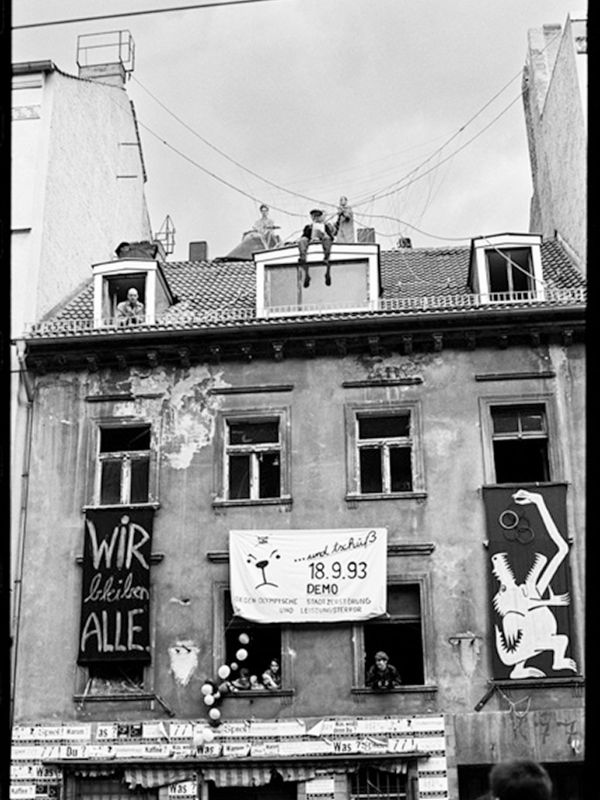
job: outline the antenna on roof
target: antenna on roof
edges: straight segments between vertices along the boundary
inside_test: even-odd
[[[172,221],[169,215],[167,215],[159,231],[154,235],[154,239],[162,244],[165,252],[168,256],[173,253],[175,245],[175,233],[176,231]]]

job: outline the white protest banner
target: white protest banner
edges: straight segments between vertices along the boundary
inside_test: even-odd
[[[335,622],[363,620],[379,616],[386,612],[387,529],[381,528],[361,528],[356,529],[292,530],[231,530],[229,538],[230,587],[234,613],[248,620],[261,623],[278,622]]]

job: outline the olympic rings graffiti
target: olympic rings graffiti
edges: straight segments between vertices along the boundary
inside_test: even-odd
[[[530,525],[528,518],[524,516],[520,516],[514,510],[509,508],[504,510],[498,517],[499,524],[503,530],[503,536],[508,541],[517,541],[522,544],[529,544],[534,540],[535,534]]]

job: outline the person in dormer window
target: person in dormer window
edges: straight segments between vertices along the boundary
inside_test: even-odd
[[[300,251],[298,263],[304,267],[304,287],[307,288],[310,284],[309,268],[306,260],[308,247],[311,242],[320,242],[322,246],[324,255],[324,262],[326,266],[325,283],[328,287],[331,283],[329,257],[330,259],[331,248],[335,235],[334,227],[330,223],[325,222],[322,211],[318,209],[314,209],[310,211],[311,223],[307,224],[303,229],[302,235],[298,242],[299,252]]]
[[[393,665],[389,663],[389,656],[383,651],[379,651],[375,654],[374,663],[369,669],[366,678],[366,685],[371,688],[380,691],[385,691],[401,685],[401,679],[397,670]]]
[[[118,321],[122,324],[130,324],[143,322],[145,317],[145,308],[143,303],[139,301],[139,297],[137,289],[131,287],[128,291],[126,300],[117,304],[116,310]]]

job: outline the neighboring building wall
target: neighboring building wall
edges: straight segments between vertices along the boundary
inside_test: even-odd
[[[83,506],[91,500],[88,477],[95,456],[92,432],[96,420],[129,417],[150,421],[160,438],[160,508],[155,515],[153,549],[165,558],[151,569],[152,588],[154,689],[179,718],[200,719],[205,716],[200,685],[214,673],[214,624],[215,584],[228,582],[228,563],[208,561],[207,551],[227,551],[229,529],[274,529],[387,527],[390,545],[433,543],[432,553],[388,556],[388,575],[426,575],[431,594],[424,608],[428,671],[437,691],[358,695],[352,693],[353,636],[351,624],[292,626],[290,650],[294,677],[292,698],[228,698],[223,705],[224,719],[380,714],[444,714],[458,733],[448,764],[475,764],[520,755],[535,739],[536,759],[563,761],[573,758],[563,726],[567,717],[581,726],[583,699],[556,683],[544,687],[511,689],[512,702],[530,697],[530,740],[509,735],[507,705],[497,693],[476,715],[472,711],[489,689],[493,640],[488,594],[489,562],[481,487],[490,479],[485,473],[480,399],[553,397],[558,425],[551,435],[559,466],[558,480],[568,482],[567,499],[575,635],[570,652],[583,674],[584,566],[584,465],[577,456],[584,449],[584,360],[581,346],[513,347],[503,350],[446,351],[409,356],[296,359],[173,368],[133,368],[128,371],[39,376],[35,414],[22,625],[18,645],[21,656],[16,691],[15,723],[112,719],[115,707],[98,702],[77,706],[72,695],[83,690],[76,661],[82,572],[75,559],[82,555],[84,527]],[[398,400],[420,402],[426,497],[347,502],[344,407],[348,403],[388,403]],[[290,406],[292,507],[273,505],[212,508],[214,465],[221,455],[215,448],[215,421],[218,410],[280,408]],[[423,380],[417,385],[344,388],[343,381],[357,382],[388,368]],[[514,373],[515,363],[527,373],[555,372],[555,377],[475,382],[475,373]],[[190,676],[180,677],[169,651],[183,644],[198,655]],[[291,383],[288,393],[218,394],[210,389]],[[119,719],[139,720],[153,717],[148,701],[120,705]],[[131,401],[88,402],[86,396],[132,393]],[[540,712],[558,720],[541,736]]]
[[[560,25],[548,25],[529,31],[529,45],[524,77],[524,103],[531,164],[533,188],[530,217],[530,231],[542,233],[546,237],[558,236],[574,256],[582,272],[586,273],[587,241],[587,193],[586,189],[587,161],[587,37],[585,33],[586,21],[578,20],[572,21],[568,18],[562,32]]]
[[[22,335],[25,324],[37,321],[91,278],[90,264],[114,257],[114,250],[121,241],[146,240],[152,237],[144,190],[144,169],[132,108],[125,90],[61,74],[49,61],[44,68],[17,71],[13,78],[11,237],[11,338],[16,339]],[[11,355],[11,507],[12,573],[14,577],[18,550],[18,529],[22,496],[22,482],[27,480],[24,455],[28,447],[27,437],[26,403],[19,389],[18,363],[14,349]]]
[[[36,89],[15,89],[13,117],[13,242],[12,270],[14,277],[12,290],[13,336],[21,335],[24,323],[36,322],[90,277],[90,263],[113,258],[115,248],[121,241],[151,239],[152,235],[144,192],[144,172],[132,108],[124,89],[65,75],[55,70],[35,75],[17,76],[16,86],[37,82]],[[35,111],[23,112],[24,104]]]

